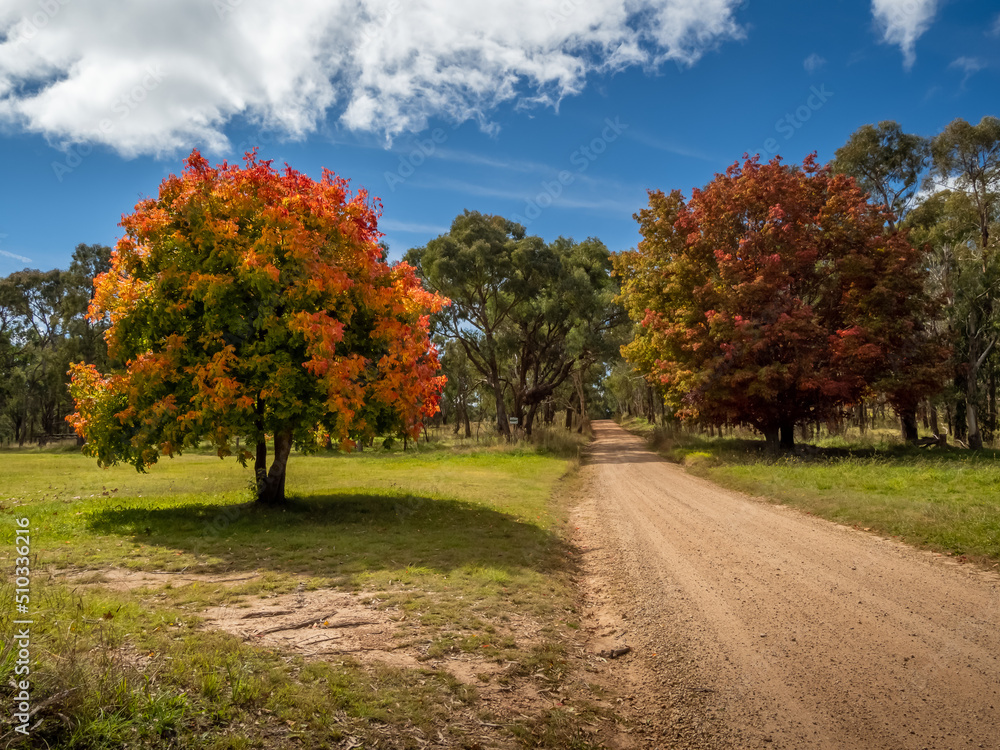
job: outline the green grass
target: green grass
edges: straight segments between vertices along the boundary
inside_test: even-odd
[[[678,432],[670,436],[659,435],[655,446],[666,458],[684,464],[688,470],[730,488],[773,499],[830,520],[902,539],[909,543],[951,555],[964,556],[992,566],[1000,559],[1000,451],[989,450],[973,452],[958,448],[926,450],[893,443],[831,441],[816,455],[768,457],[761,442],[743,438],[710,438]],[[647,425],[633,422],[623,425],[652,439],[654,435]]]
[[[428,657],[459,651],[488,660],[529,664],[574,614],[570,556],[562,535],[565,511],[557,489],[575,465],[576,446],[559,437],[543,453],[526,446],[453,449],[425,445],[419,450],[291,457],[287,508],[262,508],[249,501],[249,472],[234,462],[196,453],[162,461],[143,476],[127,466],[100,470],[91,459],[69,451],[0,452],[1,567],[13,564],[13,517],[28,516],[33,530],[33,653],[40,659],[33,686],[35,704],[57,695],[38,715],[43,721],[27,747],[102,748],[106,747],[267,748],[336,746],[350,736],[371,739],[391,734],[400,747],[417,747],[419,732],[431,737],[447,725],[447,706],[474,705],[475,690],[438,671],[376,668],[344,658],[332,663],[302,661],[199,627],[198,609],[223,602],[235,605],[257,595],[321,587],[376,594],[380,606],[397,606],[407,617],[400,637],[425,644]],[[108,568],[236,574],[254,572],[257,577],[227,589],[201,585],[116,592],[61,583],[60,573],[92,569],[97,582]],[[513,612],[544,623],[542,643],[521,643],[504,628]],[[563,737],[565,731],[536,717],[524,725],[529,736]],[[11,650],[0,652],[0,683],[7,684]],[[0,582],[0,601],[13,601],[10,579]],[[0,620],[5,648],[12,626],[9,616]]]

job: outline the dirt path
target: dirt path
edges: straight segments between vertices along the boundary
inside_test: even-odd
[[[586,623],[594,634],[593,648],[628,643],[633,653],[614,662],[637,719],[648,736],[629,740],[639,746],[908,749],[933,748],[1000,748],[1000,578],[887,540],[721,489],[657,458],[636,438],[610,422],[596,422],[596,439],[583,470],[584,498],[577,511],[578,540],[588,573]]]

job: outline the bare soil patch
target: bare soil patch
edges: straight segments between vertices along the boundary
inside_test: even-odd
[[[582,627],[578,633],[553,631],[550,624],[512,610],[501,619],[488,619],[497,641],[512,639],[522,656],[555,641],[562,651],[551,663],[541,658],[529,668],[527,659],[498,658],[454,648],[443,654],[431,648],[440,632],[414,623],[415,617],[388,603],[400,594],[394,591],[345,591],[325,588],[307,589],[304,582],[292,593],[239,594],[223,605],[186,609],[201,618],[200,628],[221,631],[288,657],[332,661],[348,658],[373,668],[384,667],[444,673],[473,690],[479,699],[470,704],[456,703],[450,707],[449,727],[458,732],[442,732],[438,737],[419,736],[421,746],[510,749],[527,746],[562,747],[560,736],[580,747],[639,748],[628,729],[616,720],[615,684],[608,677],[609,660],[596,654],[602,641],[591,641],[590,632]],[[258,580],[263,574],[213,575],[190,572],[154,572],[111,568],[61,571],[52,576],[75,586],[120,591],[137,591],[152,603],[162,604],[167,586],[174,590],[193,585],[231,588]],[[134,660],[140,670],[148,665],[148,658],[125,647],[118,656]],[[564,734],[542,740],[553,721]],[[386,733],[385,742],[398,741]]]

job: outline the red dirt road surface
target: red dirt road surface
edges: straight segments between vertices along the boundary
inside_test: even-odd
[[[618,672],[642,736],[623,737],[623,746],[843,749],[1000,748],[1000,577],[887,540],[726,490],[690,475],[645,449],[643,442],[610,422],[595,422],[596,437],[583,470],[584,493],[575,518],[587,576],[585,621],[596,636],[591,648],[628,644],[633,652],[608,665]]]

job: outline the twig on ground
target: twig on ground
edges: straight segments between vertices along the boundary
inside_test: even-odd
[[[294,610],[278,610],[274,611],[255,611],[244,614],[240,619],[262,618],[292,614],[296,611]]]

